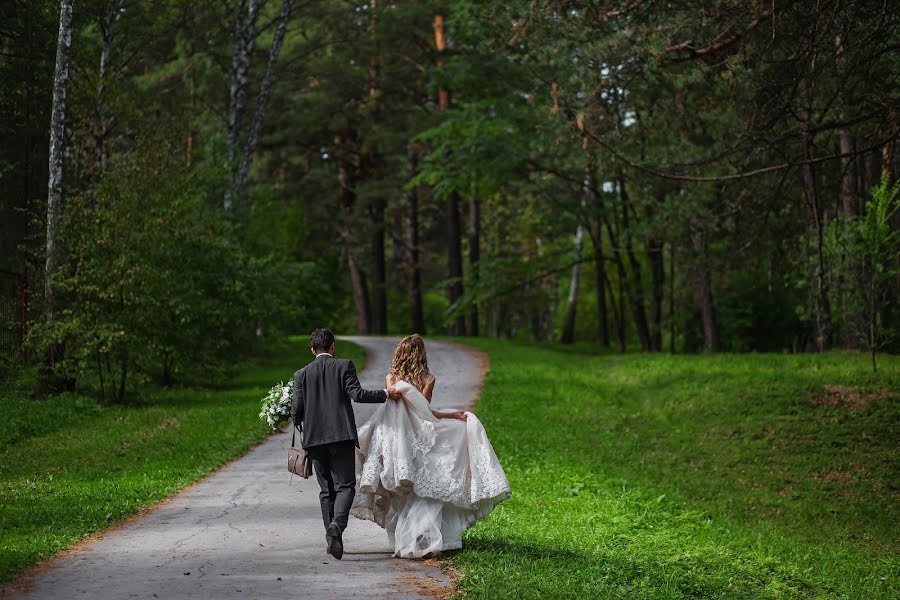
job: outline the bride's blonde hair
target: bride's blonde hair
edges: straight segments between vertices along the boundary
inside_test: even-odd
[[[429,372],[424,342],[419,334],[413,334],[402,339],[395,349],[389,373],[395,382],[401,379],[413,385],[421,391],[426,383]]]

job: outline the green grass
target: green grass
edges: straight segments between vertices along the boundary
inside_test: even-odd
[[[105,406],[84,395],[68,394],[44,400],[30,400],[8,389],[0,392],[0,581],[8,580],[24,569],[73,545],[85,536],[120,522],[143,507],[156,503],[247,451],[270,433],[258,417],[260,399],[272,384],[287,380],[295,370],[311,360],[306,338],[295,338],[268,351],[267,355],[241,370],[233,382],[219,389],[176,389],[151,391],[144,402],[134,406]],[[361,370],[366,358],[362,348],[339,340],[338,355],[353,359]]]
[[[882,356],[878,376],[873,376],[866,357],[836,353],[821,355],[598,355],[586,350],[466,339],[490,353],[491,367],[477,409],[511,482],[513,497],[466,534],[464,550],[451,559],[463,575],[459,586],[466,598],[898,598],[899,505],[898,442],[900,438],[900,357]],[[811,401],[830,385],[851,386],[875,393],[864,407],[818,405]]]

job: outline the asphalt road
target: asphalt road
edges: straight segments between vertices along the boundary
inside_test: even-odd
[[[290,433],[277,433],[235,461],[169,499],[158,508],[77,546],[3,589],[2,597],[25,599],[194,599],[401,598],[431,598],[450,589],[450,579],[434,564],[392,558],[385,532],[373,523],[352,518],[344,535],[345,555],[339,562],[326,554],[315,478],[304,480],[290,475],[285,467]],[[432,404],[441,409],[470,407],[480,387],[483,366],[479,355],[455,345],[425,340],[431,369],[438,379]],[[349,337],[370,351],[368,367],[360,373],[363,387],[381,389],[383,384],[397,338]],[[364,423],[376,406],[356,404],[358,425]],[[340,338],[335,353],[340,356]]]

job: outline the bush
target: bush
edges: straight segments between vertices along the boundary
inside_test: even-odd
[[[825,250],[832,262],[837,284],[832,286],[832,303],[844,309],[837,317],[851,325],[849,331],[858,336],[871,353],[872,367],[876,369],[876,351],[890,347],[897,330],[896,317],[892,317],[891,309],[896,302],[894,285],[900,275],[900,233],[891,223],[900,208],[900,182],[890,186],[886,176],[880,184],[871,190],[871,196],[865,203],[863,213],[859,216],[833,220],[830,224],[825,241]]]
[[[109,166],[93,195],[73,198],[66,211],[63,227],[68,262],[62,268],[58,283],[67,305],[54,325],[36,327],[35,343],[62,342],[66,350],[64,360],[56,367],[70,377],[93,377],[103,399],[123,402],[129,390],[151,379],[170,386],[175,380],[201,376],[209,381],[253,347],[258,321],[266,315],[274,292],[264,293],[263,277],[271,271],[271,259],[250,257],[236,240],[220,207],[222,177],[215,170],[192,170],[178,164],[157,164],[129,156]]]

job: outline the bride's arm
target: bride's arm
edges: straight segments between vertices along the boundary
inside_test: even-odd
[[[430,403],[432,399],[433,390],[436,383],[436,379],[432,376],[428,382],[424,386],[422,392],[423,395],[427,400]]]
[[[464,412],[459,411],[449,412],[445,412],[431,411],[434,417],[444,419],[457,419],[465,421],[467,418]],[[430,381],[424,386],[423,394],[430,403],[432,398],[433,391],[436,381],[436,380],[433,376]]]

